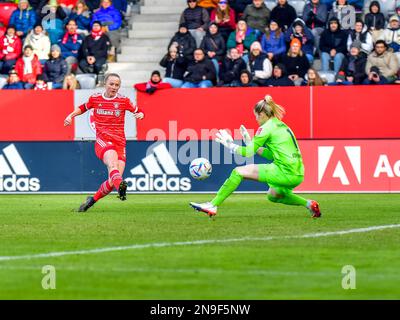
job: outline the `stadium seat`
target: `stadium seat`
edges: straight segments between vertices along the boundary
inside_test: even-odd
[[[0,75],[0,89],[2,89],[5,85],[7,82],[7,77],[4,75]]]
[[[97,76],[96,74],[79,74],[75,76],[80,85],[81,89],[92,89],[96,88],[96,84]]]
[[[292,6],[293,6],[296,11],[298,17],[302,17],[303,13],[304,5],[305,7],[306,1],[304,0],[289,0],[288,3]]]
[[[10,3],[6,2],[7,3],[0,3],[0,22],[1,22],[5,25],[3,26],[8,26],[8,23],[12,13],[18,8],[18,5],[14,3]]]
[[[392,15],[395,13],[396,4],[396,0],[378,0],[378,3],[379,1],[381,7],[381,11],[385,16],[386,20],[387,19]],[[364,4],[364,10],[363,8],[364,14],[367,14],[369,11],[369,7],[372,0],[366,0]],[[400,1],[398,0],[397,0],[397,4],[400,4]]]
[[[272,9],[276,6],[277,2],[276,0],[265,0],[264,2],[268,9],[272,11]]]

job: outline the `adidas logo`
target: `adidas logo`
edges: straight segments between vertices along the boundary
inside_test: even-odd
[[[191,188],[191,180],[187,177],[180,178],[181,173],[174,160],[168,151],[165,144],[159,144],[153,149],[153,153],[142,159],[142,164],[138,165],[129,171],[134,177],[125,178],[128,184],[128,191],[189,191]]]
[[[3,149],[0,155],[0,191],[40,191],[40,180],[37,178],[29,178],[30,173],[14,144],[11,144]],[[17,178],[17,176],[27,176],[25,177]]]

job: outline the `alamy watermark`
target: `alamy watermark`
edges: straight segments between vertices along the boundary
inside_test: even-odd
[[[55,289],[56,289],[56,270],[54,266],[50,265],[46,265],[42,267],[42,274],[44,274],[43,279],[42,277],[41,285],[44,290]]]
[[[344,267],[343,265],[341,272],[344,276],[343,276],[341,284],[343,289],[346,290],[352,289],[356,289],[356,270],[354,266],[352,265],[345,265]]]

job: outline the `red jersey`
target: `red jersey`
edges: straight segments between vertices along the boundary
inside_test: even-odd
[[[96,138],[108,142],[108,141],[125,146],[126,142],[125,131],[125,112],[128,111],[135,113],[141,112],[138,107],[134,105],[128,97],[118,94],[113,98],[107,98],[101,93],[97,93],[90,96],[89,101],[79,107],[83,113],[93,108],[93,113],[96,131]]]

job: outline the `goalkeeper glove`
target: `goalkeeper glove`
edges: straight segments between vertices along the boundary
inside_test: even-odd
[[[215,141],[222,144],[223,145],[230,150],[231,153],[235,153],[239,146],[233,142],[233,138],[231,136],[226,130],[222,129],[216,134],[216,136]]]
[[[242,136],[242,138],[246,146],[250,144],[251,142],[251,138],[247,130],[244,125],[241,125],[240,128],[240,132]]]

